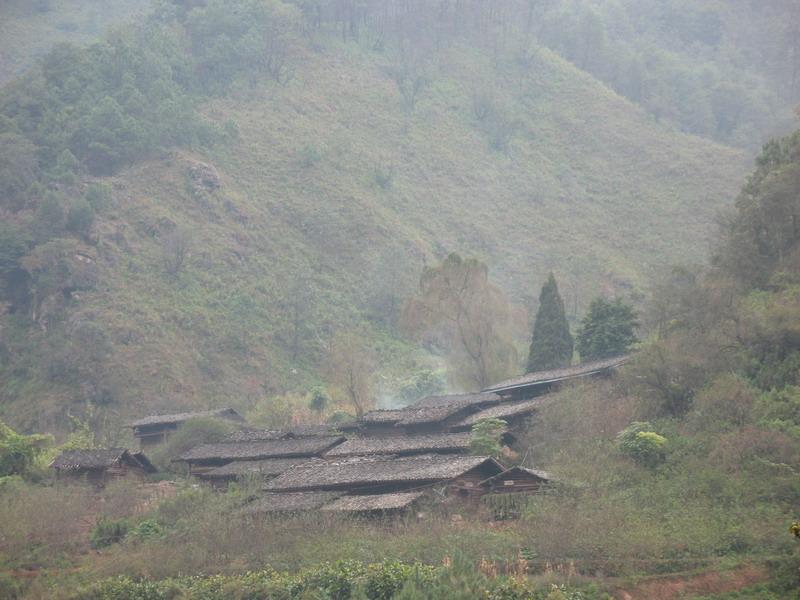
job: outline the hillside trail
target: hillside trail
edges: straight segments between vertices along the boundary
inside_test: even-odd
[[[686,575],[682,576],[668,575],[661,577],[647,579],[629,588],[616,590],[613,597],[617,600],[669,600],[686,599],[701,595],[718,594],[740,590],[769,580],[769,571],[762,566],[747,564],[732,570],[720,571],[712,571],[690,576]]]

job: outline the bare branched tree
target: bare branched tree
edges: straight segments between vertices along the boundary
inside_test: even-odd
[[[176,228],[164,237],[162,244],[162,259],[166,273],[172,276],[177,276],[183,269],[190,254],[191,242],[191,235],[187,230],[180,228]]]
[[[499,289],[489,283],[487,266],[474,259],[464,259],[452,253],[440,266],[426,269],[421,277],[419,293],[405,307],[402,320],[404,329],[430,343],[443,346],[449,363],[453,383],[466,389],[482,389],[497,380],[508,375],[516,362],[516,353],[511,340],[511,321],[509,304]]]
[[[360,339],[351,333],[340,332],[335,335],[331,341],[326,363],[326,369],[328,380],[336,394],[343,398],[346,402],[352,406],[358,418],[374,406],[374,397],[372,391],[375,362],[374,358]]]

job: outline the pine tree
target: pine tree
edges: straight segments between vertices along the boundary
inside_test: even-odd
[[[637,340],[634,330],[638,327],[635,309],[618,299],[611,301],[598,297],[591,302],[588,312],[582,322],[581,329],[578,334],[578,350],[582,361],[594,360],[612,357],[626,353]]]
[[[539,301],[539,308],[535,319],[527,367],[528,372],[564,367],[570,364],[573,352],[573,339],[570,333],[563,302],[554,276],[551,272],[548,279],[541,289]]]

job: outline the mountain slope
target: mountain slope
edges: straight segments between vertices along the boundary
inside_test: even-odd
[[[374,348],[385,373],[406,373],[418,363],[413,349],[399,341],[372,307],[378,292],[408,297],[420,267],[452,251],[478,256],[489,262],[494,279],[524,303],[552,269],[566,281],[565,301],[574,311],[601,289],[620,292],[641,291],[643,276],[661,264],[702,259],[715,215],[737,188],[745,159],[740,152],[660,126],[641,110],[545,49],[539,50],[525,69],[508,63],[490,80],[493,65],[476,50],[457,46],[441,52],[429,72],[430,80],[407,123],[387,55],[327,39],[302,53],[292,82],[240,86],[201,109],[211,121],[237,123],[239,138],[203,152],[178,151],[128,169],[104,181],[112,187],[112,207],[99,214],[94,227],[96,246],[85,249],[96,267],[98,286],[70,299],[64,321],[45,332],[17,329],[19,355],[8,364],[3,389],[3,419],[28,428],[55,429],[65,410],[78,411],[88,396],[110,422],[156,409],[227,404],[246,409],[259,398],[288,389],[304,390],[314,383],[331,333],[361,325],[365,343]],[[62,384],[53,374],[51,346],[79,348],[86,324],[103,342],[97,356],[70,357],[81,377]],[[475,89],[491,89],[491,100],[507,117],[513,130],[505,151],[491,148],[492,131],[473,113]],[[186,242],[189,256],[177,275],[165,273],[165,260],[177,231]],[[221,186],[206,186],[189,175],[205,162],[217,170]],[[528,335],[522,318],[519,339]]]

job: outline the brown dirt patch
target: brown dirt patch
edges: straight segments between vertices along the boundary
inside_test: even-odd
[[[719,594],[743,589],[765,581],[769,579],[769,573],[765,567],[753,565],[745,565],[729,571],[713,571],[697,575],[673,576],[662,577],[641,582],[628,589],[619,589],[613,594],[617,600],[671,600],[690,597],[698,595]]]

